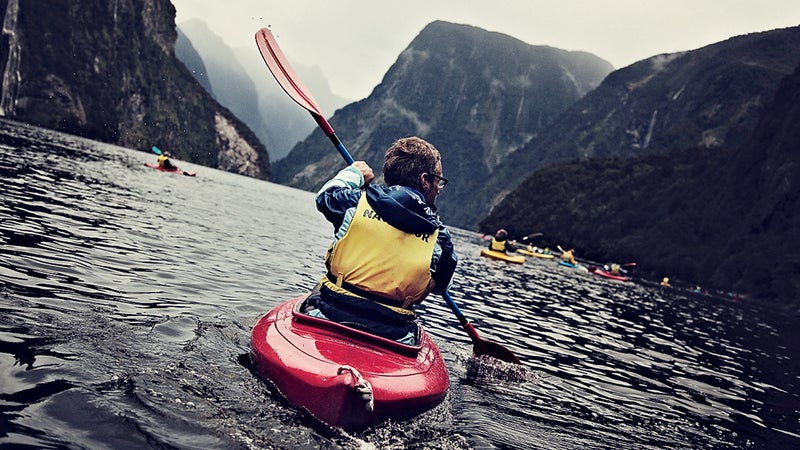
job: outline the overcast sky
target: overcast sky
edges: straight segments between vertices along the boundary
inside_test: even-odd
[[[800,25],[800,0],[443,0],[228,0],[171,0],[177,11],[176,24],[192,19],[201,19],[232,47],[255,47],[254,35],[259,28],[270,26],[286,56],[305,65],[318,66],[329,80],[334,93],[353,100],[359,100],[368,96],[400,53],[428,23],[438,20],[471,25],[509,35],[532,45],[546,45],[567,50],[587,51],[607,60],[617,69],[654,55],[695,49],[738,35]]]

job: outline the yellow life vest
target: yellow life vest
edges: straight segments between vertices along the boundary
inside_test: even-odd
[[[493,237],[491,242],[490,249],[491,250],[495,251],[504,252],[506,251],[505,241],[499,241],[495,238]]]
[[[165,161],[168,160],[168,157],[163,154],[160,154],[157,161],[160,168],[165,166]]]
[[[329,250],[326,261],[330,275],[335,278],[337,285],[349,284],[361,291],[402,304],[403,309],[422,301],[433,290],[434,284],[430,272],[431,259],[438,236],[438,230],[434,230],[431,234],[417,235],[403,232],[383,220],[372,208],[367,201],[366,194],[362,193],[353,218],[344,236]]]

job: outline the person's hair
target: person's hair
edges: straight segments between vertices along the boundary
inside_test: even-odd
[[[495,239],[500,240],[505,240],[508,236],[507,231],[504,229],[500,229],[496,232]]]
[[[420,177],[422,173],[435,174],[436,166],[442,160],[439,152],[433,145],[418,137],[413,136],[400,139],[394,142],[386,151],[383,169],[384,180],[387,185],[401,185],[410,187],[422,191]]]

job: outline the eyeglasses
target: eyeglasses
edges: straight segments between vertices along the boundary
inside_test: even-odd
[[[441,190],[445,188],[449,181],[447,178],[434,174],[430,173],[427,175],[429,175],[437,179],[438,179],[437,187],[440,191]]]

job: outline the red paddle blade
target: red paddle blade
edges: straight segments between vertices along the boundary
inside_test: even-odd
[[[505,347],[492,341],[480,340],[482,341],[474,343],[473,350],[474,353],[479,356],[484,355],[492,357],[509,363],[518,364],[522,364],[516,355]]]
[[[280,85],[289,96],[296,102],[311,113],[322,117],[321,109],[292,67],[278,45],[271,31],[267,28],[262,28],[256,32],[255,36],[256,42],[262,56],[270,71]]]
[[[473,353],[478,356],[486,355],[507,362],[517,364],[522,364],[516,355],[505,347],[501,345],[481,338],[471,323],[467,322],[462,326],[467,332],[473,342]]]

